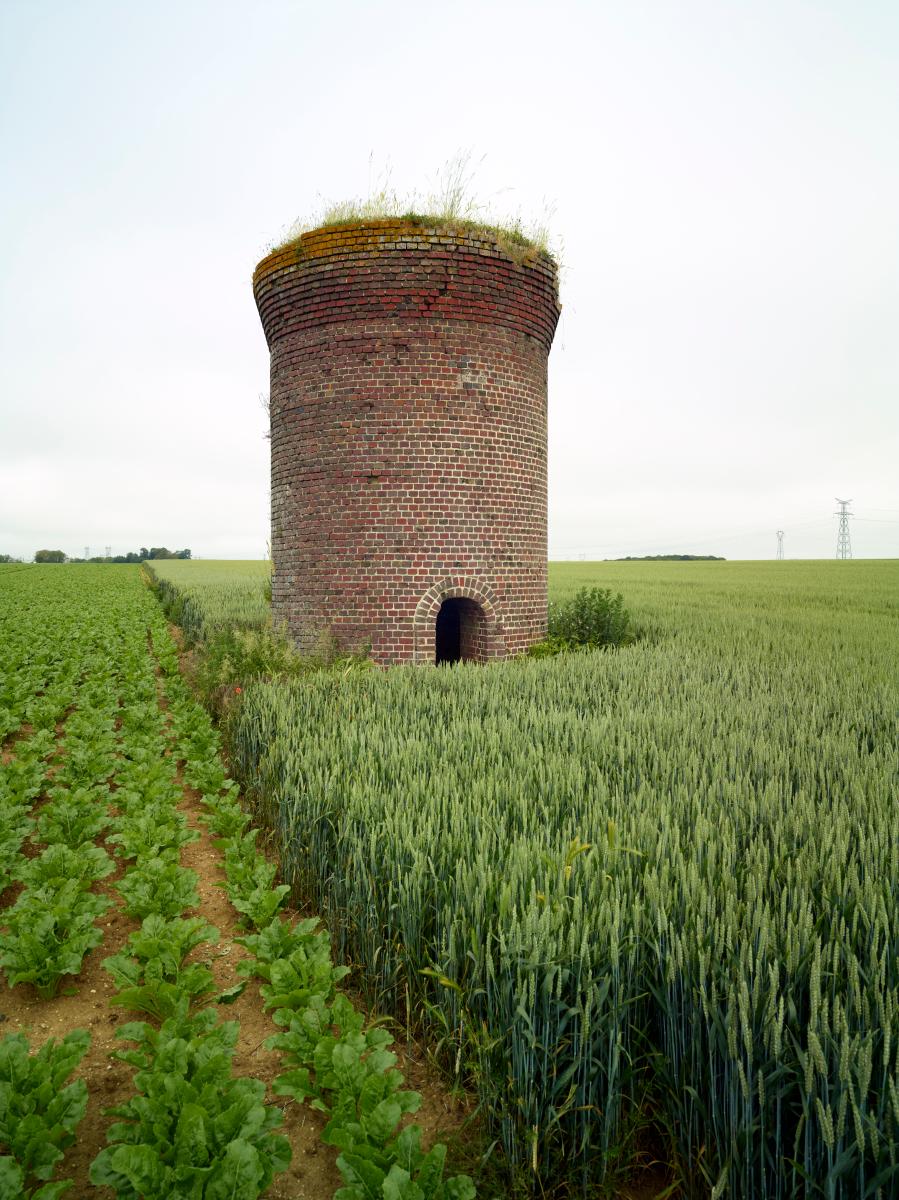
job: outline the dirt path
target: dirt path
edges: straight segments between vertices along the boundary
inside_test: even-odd
[[[218,988],[225,991],[245,978],[237,973],[237,963],[252,956],[233,939],[245,933],[221,885],[225,880],[221,853],[215,847],[199,817],[203,811],[198,794],[185,787],[181,809],[187,817],[189,825],[200,833],[200,839],[182,848],[181,864],[196,871],[199,877],[200,906],[196,911],[221,931],[218,945],[197,947],[188,960],[204,962],[212,971]],[[277,1176],[265,1195],[273,1200],[310,1200],[331,1197],[342,1181],[335,1164],[335,1154],[319,1140],[325,1122],[321,1114],[291,1101],[270,1096],[284,1113],[284,1124],[279,1130],[291,1143],[294,1158],[287,1171]],[[251,1076],[262,1080],[269,1086],[283,1070],[278,1053],[264,1049],[263,1042],[278,1030],[263,1005],[256,980],[251,983],[233,1004],[222,1010],[222,1018],[240,1021],[240,1031],[233,1062],[234,1075]]]

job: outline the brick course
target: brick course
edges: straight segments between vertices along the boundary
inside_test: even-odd
[[[434,621],[444,599],[457,597],[477,604],[480,618],[463,630],[463,653],[482,661],[520,652],[546,633],[546,429],[547,359],[559,312],[555,265],[544,254],[512,255],[489,234],[380,221],[315,231],[261,261],[254,276],[254,293],[271,354],[273,613],[306,651],[315,651],[326,638],[351,651],[368,644],[377,663],[434,662]]]

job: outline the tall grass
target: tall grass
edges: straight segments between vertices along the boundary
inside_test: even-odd
[[[478,164],[473,164],[469,152],[460,152],[438,169],[433,188],[425,193],[400,193],[391,185],[389,173],[364,196],[326,203],[313,215],[296,219],[268,249],[273,251],[296,242],[306,232],[319,228],[383,219],[401,219],[417,224],[447,226],[468,230],[482,230],[495,236],[500,245],[529,248],[559,258],[551,249],[548,217],[526,222],[521,216],[499,213],[476,198],[476,177]]]

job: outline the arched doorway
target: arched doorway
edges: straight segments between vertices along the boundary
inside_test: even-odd
[[[435,628],[435,662],[439,665],[465,661],[484,662],[484,612],[479,604],[469,598],[447,598],[442,603],[436,615]]]
[[[424,594],[416,605],[412,631],[413,647],[413,661],[421,665],[457,661],[488,662],[505,656],[506,650],[501,621],[495,595],[487,582],[479,577],[451,576],[435,582]],[[451,640],[448,649],[445,641],[438,655],[437,638],[437,622],[440,612],[450,600],[458,606],[455,617],[451,606],[440,625],[447,625]],[[459,625],[458,657],[453,657],[455,650],[455,622],[457,617]]]

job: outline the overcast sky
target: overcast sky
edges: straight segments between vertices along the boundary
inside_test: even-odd
[[[37,548],[123,552],[144,545],[188,546],[202,557],[263,557],[268,533],[268,445],[259,394],[268,391],[268,354],[250,289],[253,266],[287,225],[329,200],[363,195],[388,172],[396,190],[428,192],[438,168],[461,150],[472,153],[479,197],[494,210],[540,217],[548,207],[563,261],[561,321],[550,360],[550,556],[568,558],[675,552],[773,558],[780,527],[788,557],[833,557],[836,545],[835,496],[853,499],[855,555],[899,557],[899,3],[856,0],[456,2],[100,2],[0,0],[0,551],[30,557]]]

